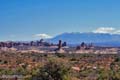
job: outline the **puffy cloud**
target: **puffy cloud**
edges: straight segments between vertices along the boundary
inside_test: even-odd
[[[116,28],[108,27],[101,27],[93,31],[95,33],[103,33],[116,34],[120,34],[120,30],[114,29]]]
[[[38,37],[44,39],[51,38],[53,37],[47,34],[43,34],[45,33],[41,34],[35,34],[34,37]]]

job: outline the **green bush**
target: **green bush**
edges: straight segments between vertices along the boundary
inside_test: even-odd
[[[47,63],[42,67],[40,69],[37,75],[37,76],[32,77],[35,78],[38,80],[70,80],[70,68],[64,65],[63,63],[50,60],[48,63]]]
[[[116,57],[118,58],[115,58],[115,62],[120,62],[120,57]]]

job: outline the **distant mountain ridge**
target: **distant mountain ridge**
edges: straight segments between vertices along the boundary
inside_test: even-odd
[[[94,43],[101,44],[99,43],[103,44],[101,43],[108,44],[112,45],[113,43],[113,45],[116,44],[119,46],[120,44],[120,35],[119,34],[115,34],[101,33],[91,33],[93,32],[87,33],[80,33],[76,32],[78,33],[65,33],[58,35],[54,37],[49,40],[50,42],[57,43],[59,39],[60,40],[65,41],[70,44],[80,44],[82,42],[90,43]]]

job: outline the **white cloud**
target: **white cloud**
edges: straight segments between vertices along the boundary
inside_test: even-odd
[[[120,30],[118,30],[112,27],[101,27],[93,31],[95,33],[105,33],[116,34],[120,34]]]
[[[47,34],[43,34],[45,33],[41,34],[35,34],[34,37],[38,37],[44,39],[51,38],[53,37]]]
[[[120,30],[118,30],[113,33],[117,34],[120,34]]]

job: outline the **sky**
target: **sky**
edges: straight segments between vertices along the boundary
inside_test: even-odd
[[[120,32],[120,7],[119,2],[120,4],[120,0],[0,0],[0,41],[15,40],[30,40],[42,38],[50,38],[62,33],[67,32],[92,32],[90,31],[102,33],[110,32],[113,32],[114,30],[114,33]]]

